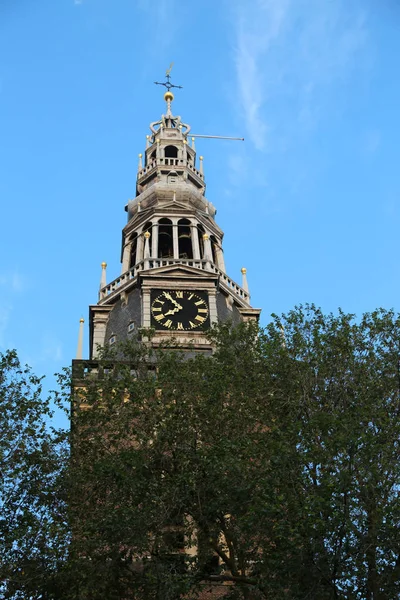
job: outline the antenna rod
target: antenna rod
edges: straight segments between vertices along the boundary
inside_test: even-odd
[[[190,132],[189,137],[205,138],[222,139],[231,140],[235,140],[244,141],[244,138],[236,137],[217,136],[213,135],[209,135],[191,134]]]

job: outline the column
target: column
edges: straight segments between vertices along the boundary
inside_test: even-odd
[[[143,241],[144,239],[142,234],[139,234],[137,240],[137,248],[136,263],[138,263],[143,260]]]
[[[215,249],[216,253],[217,265],[221,271],[226,272],[225,268],[224,255],[222,248],[220,246],[216,246]]]
[[[152,244],[151,257],[154,259],[158,258],[158,223],[154,223],[152,229]]]
[[[195,260],[199,260],[201,259],[199,242],[197,225],[192,224],[191,227],[192,246],[193,250],[193,256]]]
[[[208,270],[212,270],[211,268],[212,256],[211,247],[211,243],[209,237],[209,235],[205,233],[204,235],[203,233],[204,254],[204,260],[206,260],[206,269]]]
[[[178,230],[178,226],[176,222],[174,222],[173,225],[173,251],[174,259],[179,259],[179,247]]]
[[[130,258],[132,245],[132,241],[129,242],[124,245],[123,255],[122,266],[121,270],[121,274],[125,273],[129,268],[130,262]]]

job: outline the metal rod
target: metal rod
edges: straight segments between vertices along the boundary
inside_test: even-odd
[[[213,135],[207,135],[193,134],[189,133],[188,136],[190,137],[205,138],[222,139],[231,140],[235,140],[244,141],[244,138],[236,137],[217,136]]]

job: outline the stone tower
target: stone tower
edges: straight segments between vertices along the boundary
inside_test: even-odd
[[[169,89],[165,94],[166,112],[159,121],[151,123],[144,155],[140,154],[136,185],[136,197],[126,205],[127,223],[122,232],[121,275],[110,283],[106,284],[106,264],[102,263],[102,276],[98,303],[90,306],[90,360],[97,357],[98,347],[126,339],[139,329],[153,327],[156,333],[151,342],[156,345],[167,338],[176,337],[183,346],[187,344],[198,351],[211,352],[205,332],[214,322],[230,320],[234,323],[259,317],[260,309],[251,308],[245,269],[242,269],[242,286],[238,285],[226,274],[222,244],[223,233],[215,221],[216,209],[206,198],[202,156],[196,157],[195,138],[190,136],[190,126],[182,122],[181,117],[172,115],[173,95]]]

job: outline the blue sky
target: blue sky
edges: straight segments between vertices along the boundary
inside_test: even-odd
[[[70,363],[76,352],[79,318],[88,316],[88,304],[96,302],[102,261],[108,262],[108,282],[119,276],[121,231],[126,222],[125,203],[134,195],[138,153],[143,151],[148,124],[164,113],[163,90],[153,85],[173,60],[173,80],[185,88],[176,93],[173,108],[197,133],[246,137],[244,142],[197,140],[198,154],[203,154],[208,198],[217,208],[217,221],[225,232],[224,246],[228,274],[240,284],[240,268],[246,265],[253,306],[263,308],[262,324],[267,323],[271,312],[285,312],[300,302],[314,302],[328,312],[339,307],[358,314],[382,306],[399,310],[399,275],[400,175],[398,149],[400,90],[398,59],[400,52],[400,4],[395,0],[206,0],[194,3],[177,0],[1,0],[0,7],[0,193],[1,201],[0,350],[15,347],[38,374],[50,375]],[[85,329],[85,357],[89,338]]]

